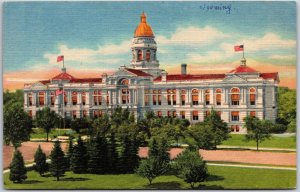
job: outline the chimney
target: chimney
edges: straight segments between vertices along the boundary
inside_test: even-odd
[[[181,64],[181,73],[182,75],[186,75],[187,73],[187,64]]]

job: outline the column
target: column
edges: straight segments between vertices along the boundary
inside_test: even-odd
[[[181,92],[180,94],[181,90],[179,89],[177,89],[176,92],[176,105],[181,105],[181,96],[180,98]],[[178,115],[179,115],[179,114],[178,113]]]
[[[210,105],[214,105],[215,103],[215,96],[214,89],[212,88],[209,89],[210,93],[209,91],[210,99]]]
[[[24,92],[24,107],[25,109],[28,105],[28,93],[26,92]]]

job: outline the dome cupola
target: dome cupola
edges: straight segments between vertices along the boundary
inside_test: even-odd
[[[154,36],[151,26],[147,23],[146,16],[143,11],[143,13],[141,15],[141,19],[140,23],[137,27],[134,34],[134,37],[154,37]]]

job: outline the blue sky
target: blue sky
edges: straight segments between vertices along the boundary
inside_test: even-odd
[[[65,63],[68,68],[75,70],[86,70],[109,71],[117,68],[121,65],[129,65],[131,57],[130,44],[134,31],[140,20],[141,11],[146,11],[148,23],[152,26],[158,45],[158,58],[162,67],[174,72],[180,63],[187,63],[196,69],[205,68],[222,67],[226,71],[235,64],[236,65],[241,57],[241,53],[233,53],[233,45],[245,43],[245,55],[250,65],[256,66],[260,64],[268,65],[272,68],[296,66],[296,6],[294,2],[266,2],[15,2],[5,3],[3,8],[3,39],[4,73],[31,71],[42,71],[51,68],[57,68],[62,67],[56,61],[56,56],[61,54],[65,55]],[[227,7],[227,10],[209,9],[210,6]],[[289,72],[282,72],[283,77],[290,76]],[[9,77],[12,81],[17,78]],[[230,6],[230,13],[227,11]]]

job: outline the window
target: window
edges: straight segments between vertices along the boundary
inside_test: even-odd
[[[143,59],[142,50],[138,50],[138,61],[142,61]]]
[[[176,89],[170,90],[172,89],[168,89],[167,92],[167,97],[168,105],[176,105]]]
[[[33,103],[32,98],[33,100],[32,94],[33,93],[28,93],[28,100],[29,106],[32,106]]]
[[[222,93],[221,89],[217,89],[216,92],[216,105],[221,105],[221,91]]]
[[[72,92],[72,103],[73,105],[77,105],[77,92]]]
[[[231,125],[231,132],[239,132],[239,126],[237,125]]]
[[[162,116],[162,112],[161,111],[157,111],[157,115],[160,119]]]
[[[231,120],[234,121],[239,121],[239,112],[235,111],[233,112],[231,112]]]
[[[29,109],[28,114],[32,119],[32,110],[30,110]]]
[[[86,118],[87,116],[87,111],[85,110],[83,110],[83,117]]]
[[[250,105],[255,105],[256,103],[255,104],[256,96],[256,89],[254,88],[250,88],[249,92],[250,90]]]
[[[85,105],[86,103],[86,93],[84,92],[82,92],[82,105]]]
[[[177,116],[177,115],[176,111],[173,111],[173,117],[176,118]]]
[[[107,90],[106,103],[106,105],[109,105],[109,95]]]
[[[157,103],[157,90],[153,90],[153,97],[152,95],[153,99],[153,105],[156,105]]]
[[[128,104],[129,102],[129,90],[127,89],[122,89],[121,91],[122,95],[121,96],[122,100],[122,104]]]
[[[171,111],[168,111],[167,114],[168,117],[171,117]]]
[[[98,118],[99,116],[99,110],[94,110],[93,113],[94,118]]]
[[[210,90],[205,90],[205,104],[208,105],[210,104]]]
[[[182,119],[185,119],[185,111],[180,111],[180,115]]]
[[[50,105],[53,106],[55,105],[55,92],[51,92],[50,95]]]
[[[158,105],[161,105],[162,103],[161,99],[162,100],[161,92],[159,90],[158,101]]]
[[[231,91],[231,104],[234,105],[239,105],[240,95],[240,90],[237,88],[232,88]]]
[[[204,115],[204,119],[208,117],[209,115],[210,117],[210,111],[205,111]]]
[[[193,105],[198,105],[199,99],[199,91],[197,89],[193,89],[192,92],[192,101]]]
[[[72,115],[73,119],[76,119],[76,111],[72,111]]]
[[[94,93],[93,97],[94,101],[94,105],[101,105],[102,103],[102,94],[101,90],[95,90]]]
[[[185,102],[186,92],[187,91],[183,90],[181,92],[181,105],[185,105]]]
[[[127,79],[123,79],[121,82],[122,85],[128,85],[129,84],[129,80]]]
[[[146,53],[146,59],[149,63],[150,59],[150,54],[151,56],[150,50],[147,50]]]
[[[66,106],[68,102],[67,93],[67,92],[62,93],[64,94],[64,105]]]
[[[145,90],[144,97],[144,102],[145,106],[149,106],[149,102],[150,98],[149,94],[149,90]]]
[[[45,102],[45,92],[39,92],[38,96],[39,100],[39,106],[44,106]]]
[[[198,120],[199,119],[198,112],[199,111],[194,111],[192,112],[193,120]]]
[[[256,112],[254,111],[250,111],[250,117],[256,117]]]
[[[220,111],[218,111],[216,112],[219,117],[221,118],[221,113],[223,112]]]

